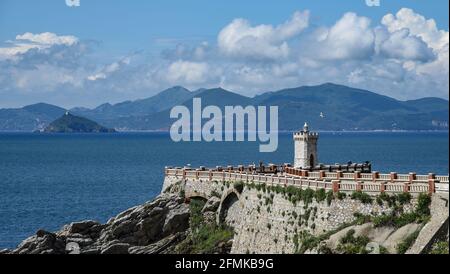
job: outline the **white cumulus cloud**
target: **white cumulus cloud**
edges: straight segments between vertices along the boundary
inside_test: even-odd
[[[218,36],[218,46],[221,52],[228,56],[237,57],[242,57],[258,59],[267,59],[286,58],[289,54],[289,48],[288,41],[300,33],[309,26],[309,11],[303,12],[295,12],[291,18],[283,24],[277,26],[265,25],[251,26],[250,22],[244,19],[234,19],[231,23],[221,30]]]
[[[425,42],[432,48],[436,51],[445,50],[446,47],[448,52],[449,36],[449,31],[439,30],[434,19],[427,19],[423,16],[415,12],[411,9],[403,8],[398,11],[396,15],[390,14],[384,16],[382,20],[382,24],[392,33],[399,30],[404,29],[408,29],[411,34],[419,36]]]
[[[211,73],[210,68],[208,64],[203,62],[194,62],[179,60],[169,65],[167,69],[167,80],[172,83],[180,83],[188,85],[205,83],[208,78],[210,73]]]
[[[53,33],[48,32],[37,34],[35,34],[28,32],[21,35],[16,35],[16,40],[33,42],[38,44],[47,45],[72,45],[78,42],[78,38],[74,36],[59,36]]]
[[[74,36],[59,36],[54,33],[47,32],[43,33],[35,34],[29,32],[16,36],[14,41],[8,41],[12,46],[0,48],[0,59],[17,59],[18,55],[24,54],[33,49],[39,50],[43,50],[48,49],[55,45],[66,46],[73,46],[79,42],[78,38]]]
[[[434,54],[432,49],[419,37],[410,35],[410,31],[407,29],[401,29],[394,32],[387,36],[387,39],[381,42],[380,49],[380,53],[383,54],[389,58],[392,58],[404,60],[425,62],[434,59]]]
[[[360,17],[353,13],[347,13],[329,29],[322,32],[317,39],[317,44],[311,46],[316,49],[319,59],[341,60],[364,59],[370,57],[374,52],[375,35],[373,30],[370,25],[371,23],[369,19],[365,17]]]

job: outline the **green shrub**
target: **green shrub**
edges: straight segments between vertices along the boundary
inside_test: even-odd
[[[417,238],[420,232],[420,228],[410,235],[400,243],[398,245],[396,248],[398,254],[403,254],[413,245]]]
[[[302,201],[307,205],[311,203],[312,203],[313,197],[314,199],[315,194],[314,190],[308,188],[308,189],[305,190],[301,192]]]
[[[400,215],[396,218],[394,220],[394,226],[397,227],[401,227],[408,224],[414,223],[418,221],[420,216],[416,213],[418,212],[413,212],[409,213],[404,213]]]
[[[304,232],[300,234],[300,248],[297,252],[302,254],[306,251],[315,248],[320,243],[321,239],[317,237],[313,236],[313,235],[306,231],[304,231]]]
[[[410,203],[411,199],[412,198],[410,193],[404,192],[405,193],[398,194],[397,197],[400,204],[403,205],[409,203]]]
[[[390,196],[385,192],[382,192],[378,197],[383,201],[389,202],[388,201],[390,200]]]
[[[355,230],[351,229],[346,233],[346,235],[340,239],[339,244],[337,248],[337,251],[344,254],[362,254],[367,253],[366,248],[365,250],[366,245],[370,242],[370,239],[366,236],[359,236],[355,237],[354,234],[355,234]]]
[[[338,192],[338,196],[337,194],[339,200],[343,200],[344,199],[347,197],[346,193],[342,192]]]
[[[327,205],[330,206],[332,201],[334,198],[334,194],[332,190],[331,190],[327,192],[327,198],[326,196],[327,201]]]
[[[351,198],[355,200],[358,200],[365,204],[369,204],[372,203],[372,199],[369,194],[365,193],[361,191],[355,191],[354,193],[353,191]]]
[[[296,195],[298,191],[298,189],[296,187],[292,186],[288,186],[286,189],[286,193],[289,198]]]
[[[316,191],[315,192],[315,197],[317,202],[321,202],[325,200],[326,198],[326,194],[325,189],[320,189]]]
[[[235,182],[233,186],[235,190],[239,193],[242,193],[244,186],[244,182],[240,181],[236,182]]]
[[[391,196],[384,192],[377,197],[377,203],[382,204],[382,201],[387,202],[389,207],[393,207],[396,206],[397,201],[397,197],[398,196],[394,195]]]
[[[430,209],[429,207],[431,203],[431,196],[425,193],[421,193],[418,198],[418,201],[416,209],[417,213],[421,215],[430,215]]]
[[[234,234],[233,229],[226,226],[219,226],[214,223],[212,224],[205,222],[201,211],[206,202],[199,199],[192,199],[190,203],[190,222],[191,232],[186,240],[181,243],[177,248],[178,253],[194,253],[209,254],[214,253],[218,243],[227,241],[233,238]]]
[[[449,254],[449,242],[447,241],[441,241],[434,244],[431,251],[430,250],[430,254]]]
[[[380,244],[379,249],[380,254],[389,254],[389,252],[386,247],[385,247],[381,245]]]
[[[383,205],[383,201],[380,196],[377,196],[376,199],[377,204],[380,206],[382,206]]]
[[[361,225],[368,222],[371,222],[372,218],[370,216],[361,214],[362,213],[354,213],[354,216],[356,219],[354,222],[359,225]]]

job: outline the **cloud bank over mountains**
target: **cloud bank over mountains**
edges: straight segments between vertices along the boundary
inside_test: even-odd
[[[434,96],[449,99],[449,32],[438,28],[434,20],[426,18],[410,9],[404,8],[395,13],[385,15],[380,22],[373,22],[368,18],[350,12],[345,14],[332,26],[315,26],[308,11],[297,11],[283,23],[276,25],[255,25],[243,18],[234,19],[218,33],[216,41],[186,44],[181,43],[175,47],[165,49],[158,58],[146,58],[144,53],[134,53],[127,56],[118,56],[114,62],[100,64],[94,57],[100,49],[92,42],[70,35],[58,35],[50,32],[18,34],[13,41],[6,41],[0,48],[0,98],[10,99],[5,102],[13,104],[21,98],[51,98],[56,103],[68,106],[83,104],[94,105],[99,102],[145,97],[170,86],[181,85],[193,89],[219,86],[249,96],[264,91],[304,85],[312,85],[331,82],[367,89],[401,99],[412,99],[422,97]]]

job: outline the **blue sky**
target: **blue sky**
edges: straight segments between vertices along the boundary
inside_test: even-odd
[[[18,106],[38,101],[45,101],[66,106],[81,105],[92,107],[100,103],[147,97],[172,85],[182,85],[192,88],[221,86],[249,96],[265,91],[286,87],[332,81],[368,89],[401,99],[411,99],[429,96],[448,98],[448,81],[434,73],[444,70],[448,75],[448,63],[436,61],[449,53],[445,48],[445,38],[448,42],[448,0],[381,0],[381,7],[368,7],[364,0],[333,1],[329,0],[303,1],[299,0],[267,1],[248,0],[244,1],[176,0],[157,1],[81,0],[79,7],[68,7],[64,0],[0,0],[0,72],[7,78],[16,80],[16,85],[3,82],[0,73],[0,107]],[[291,34],[280,37],[278,27],[294,18],[296,12],[302,13],[298,18],[307,18],[307,26],[300,26],[301,19],[292,23],[297,29]],[[343,27],[349,25],[349,33],[362,36],[360,45],[358,39],[346,45],[339,42],[339,21]],[[437,30],[426,29],[407,18],[422,18],[435,21]],[[22,39],[16,37],[26,33],[37,35],[48,32],[55,35],[50,43],[29,35]],[[277,85],[257,80],[275,72],[280,72]],[[366,34],[365,30],[375,33],[380,26],[387,30],[383,34]],[[401,18],[395,15],[404,8],[411,10]],[[329,49],[338,51],[340,56],[324,54]],[[257,26],[272,26],[272,32],[268,33]],[[390,13],[395,17],[387,23],[382,20]],[[76,39],[62,42],[55,37],[69,37]],[[386,40],[382,47],[376,44],[379,37]],[[27,43],[27,50],[13,50]],[[248,36],[236,36],[234,28]],[[345,75],[332,70],[338,65]],[[174,76],[160,80],[162,75],[169,73]],[[334,26],[336,31],[335,42],[331,41]],[[260,46],[259,53],[248,50]],[[323,54],[324,58],[309,58]],[[377,78],[367,78],[377,72]],[[235,22],[240,17],[246,22]],[[315,46],[309,45],[323,39]],[[371,20],[369,27],[365,19]],[[402,29],[407,29],[407,33],[401,33]],[[319,54],[314,48],[323,50]],[[348,13],[356,15],[344,17]],[[357,52],[353,56],[347,52]]]
[[[331,0],[308,1],[294,0],[273,1],[269,0],[232,0],[222,1],[200,0],[153,0],[149,1],[133,0],[129,1],[121,0],[80,0],[80,7],[72,8],[67,7],[64,0],[0,0],[0,42],[13,38],[19,33],[29,32],[36,33],[49,31],[60,34],[71,34],[84,39],[94,39],[104,42],[106,47],[122,52],[132,51],[138,49],[148,49],[161,47],[154,40],[161,39],[202,40],[214,40],[221,29],[235,18],[246,18],[254,24],[278,24],[284,22],[288,16],[297,10],[310,10],[316,25],[330,25],[340,18],[345,12],[353,11],[378,21],[387,13],[394,13],[403,7],[411,8],[428,18],[433,18],[437,21],[439,28],[448,30],[448,13],[449,1],[445,0],[381,0],[380,7],[370,7],[366,5],[365,0],[347,0],[343,1]]]

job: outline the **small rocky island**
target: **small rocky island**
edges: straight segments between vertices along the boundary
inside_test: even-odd
[[[81,117],[73,115],[67,111],[64,115],[51,123],[42,131],[48,133],[112,133],[117,132],[113,129],[107,128],[91,120]]]

